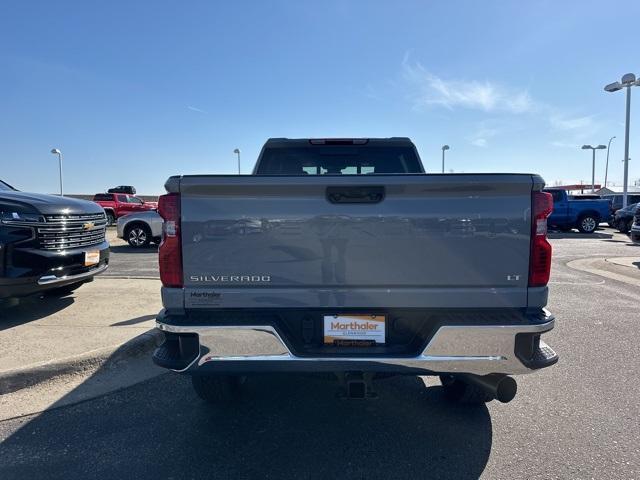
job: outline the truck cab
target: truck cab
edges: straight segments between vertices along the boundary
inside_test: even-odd
[[[548,223],[549,227],[558,229],[562,231],[569,231],[575,227],[582,233],[591,234],[595,232],[601,222],[609,222],[611,213],[610,202],[604,199],[596,199],[589,197],[571,196],[563,189],[556,189],[551,188],[543,190],[552,195],[553,201],[553,211],[548,219]]]

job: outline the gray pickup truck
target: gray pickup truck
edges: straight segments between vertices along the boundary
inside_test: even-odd
[[[446,399],[463,403],[512,400],[518,387],[510,375],[528,373],[554,364],[559,357],[540,337],[554,327],[554,318],[546,309],[552,249],[546,238],[546,220],[552,209],[551,195],[543,192],[544,179],[534,174],[425,174],[414,144],[407,138],[375,139],[269,139],[263,148],[252,175],[190,175],[170,177],[165,186],[168,193],[160,198],[159,213],[164,218],[163,237],[159,250],[163,308],[156,320],[166,340],[153,354],[156,365],[191,375],[196,394],[210,402],[230,401],[248,376],[265,372],[335,372],[342,394],[353,399],[375,396],[372,378],[393,375],[439,375]]]

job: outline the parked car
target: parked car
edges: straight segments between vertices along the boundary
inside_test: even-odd
[[[125,194],[100,193],[93,196],[93,201],[101,206],[104,210],[107,216],[108,224],[110,225],[114,224],[116,220],[122,216],[138,212],[153,210],[157,210],[157,202],[145,202],[140,198],[133,195]]]
[[[124,186],[118,186],[107,190],[107,193],[122,193],[126,194],[135,195],[136,191],[135,187],[131,186],[126,186],[122,185]]]
[[[65,197],[21,192],[0,180],[0,299],[15,298],[43,292],[68,293],[107,269],[109,260],[109,245],[105,238],[106,221],[105,212],[93,202]]]
[[[570,197],[565,190],[548,188],[543,191],[551,194],[553,199],[553,211],[548,219],[548,225],[552,228],[556,228],[562,231],[568,231],[576,227],[581,233],[593,233],[597,229],[599,224],[609,220],[610,210],[610,202],[605,199],[583,199],[577,200]]]
[[[159,256],[163,309],[156,319],[165,339],[153,356],[156,365],[191,375],[194,389],[205,400],[215,402],[230,399],[248,374],[263,372],[334,372],[348,397],[372,397],[374,375],[439,375],[447,398],[457,402],[482,403],[495,398],[506,403],[516,395],[516,382],[508,375],[532,372],[556,363],[558,356],[540,337],[554,327],[554,318],[546,309],[552,249],[546,238],[546,222],[552,208],[552,196],[542,191],[544,180],[535,174],[425,174],[413,142],[406,138],[348,140],[271,139],[264,145],[252,176],[190,175],[171,177],[165,184],[168,193],[159,198],[159,213],[164,220]]]
[[[137,248],[147,247],[151,242],[160,243],[163,220],[157,212],[153,211],[148,211],[144,212],[134,213],[117,218],[117,236],[127,241],[130,246]]]
[[[622,208],[623,202],[623,194],[606,194],[601,197],[608,200],[611,202],[611,206],[610,210],[611,214],[610,219],[608,223],[610,227],[615,228],[614,221],[616,212]],[[628,194],[628,205],[634,203],[640,202],[640,194]]]
[[[623,202],[623,194],[613,194],[611,195],[602,195],[602,198],[609,200],[611,204],[612,213],[615,214],[618,210],[622,208]],[[627,204],[638,203],[640,202],[640,194],[633,194],[629,193],[627,197]]]
[[[634,217],[634,221],[630,231],[630,236],[632,241],[637,244],[640,244],[640,208],[638,208]]]
[[[634,222],[634,217],[640,203],[635,203],[627,206],[618,210],[617,211],[612,222],[614,224],[612,226],[618,230],[623,233],[629,233]]]

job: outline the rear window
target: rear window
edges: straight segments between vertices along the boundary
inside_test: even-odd
[[[98,194],[94,195],[93,201],[111,201],[113,196],[110,194]]]
[[[281,148],[269,148],[265,150],[255,174],[294,175],[355,175],[409,173],[422,173],[423,169],[414,149],[407,147],[368,147],[315,145],[307,147]]]
[[[563,196],[562,191],[558,190],[543,190],[546,192],[551,194],[553,198],[553,202],[556,203],[562,200],[563,198]]]
[[[15,189],[8,184],[0,180],[0,191],[14,191]]]
[[[575,195],[571,196],[572,201],[573,200],[599,200],[603,198],[599,195],[593,194],[578,194],[580,195]]]
[[[614,195],[612,196],[608,196],[608,197],[611,201],[613,206],[617,208],[621,208],[623,201],[623,195]],[[640,195],[634,194],[633,195],[629,194],[628,195],[628,204],[640,202]]]

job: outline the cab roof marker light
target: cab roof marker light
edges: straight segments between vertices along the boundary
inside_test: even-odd
[[[309,143],[313,145],[364,145],[368,143],[370,139],[362,138],[353,139],[339,138],[332,139],[310,139]]]

